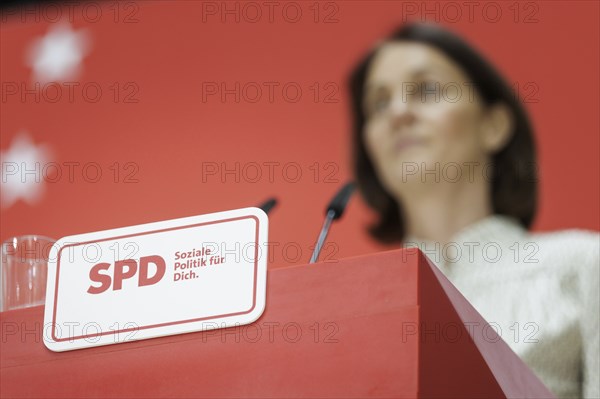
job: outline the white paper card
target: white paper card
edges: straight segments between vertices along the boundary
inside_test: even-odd
[[[52,249],[49,263],[45,311],[44,344],[53,351],[62,351],[217,328],[222,328],[251,323],[259,318],[265,308],[268,231],[268,219],[265,213],[255,207],[127,227],[61,238]]]

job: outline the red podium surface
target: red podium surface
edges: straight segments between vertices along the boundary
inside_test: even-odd
[[[266,310],[259,320],[250,325],[58,353],[50,352],[44,345],[43,306],[1,313],[0,396],[5,397],[273,397],[361,397],[532,398],[553,397],[548,390],[443,275],[418,249],[405,249],[346,259],[338,262],[273,269],[268,272]]]

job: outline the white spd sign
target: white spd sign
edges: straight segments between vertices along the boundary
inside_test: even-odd
[[[45,345],[52,351],[62,351],[211,329],[228,327],[251,323],[259,318],[265,308],[268,230],[268,219],[265,213],[256,207],[127,227],[66,237],[59,240],[52,249],[49,263],[43,334]]]

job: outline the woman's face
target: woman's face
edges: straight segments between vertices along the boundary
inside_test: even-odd
[[[480,166],[487,162],[489,152],[480,133],[487,121],[485,107],[461,68],[437,49],[423,44],[406,42],[384,44],[374,58],[367,75],[365,90],[364,109],[367,118],[363,134],[367,152],[383,185],[393,195],[400,194],[409,182],[437,182],[456,178],[459,173],[466,179],[466,173],[472,173],[476,162]]]

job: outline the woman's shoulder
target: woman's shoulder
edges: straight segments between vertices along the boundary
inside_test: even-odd
[[[567,229],[548,232],[534,232],[527,235],[527,237],[530,241],[538,244],[540,251],[544,252],[549,256],[570,257],[574,256],[578,259],[587,258],[590,260],[598,260],[600,255],[600,232],[581,229]]]
[[[541,239],[553,240],[558,242],[561,241],[574,241],[572,240],[594,242],[597,244],[600,242],[600,232],[590,230],[575,228],[565,229],[549,231],[531,232],[529,235],[533,237],[537,237]]]
[[[578,290],[597,292],[600,286],[600,233],[581,229],[570,229],[550,232],[532,233],[528,235],[531,241],[536,243],[540,260],[546,270],[550,269],[562,277],[562,280],[575,282]]]

